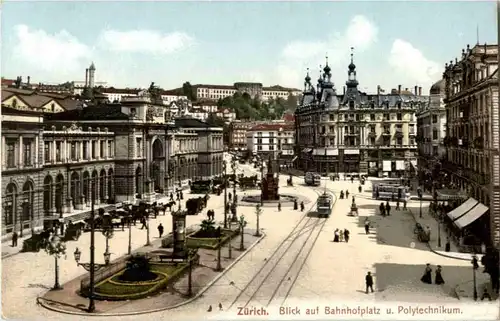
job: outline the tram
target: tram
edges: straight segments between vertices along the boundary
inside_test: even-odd
[[[318,217],[329,217],[332,211],[333,201],[333,197],[325,192],[317,198],[317,211]]]
[[[321,175],[311,172],[307,172],[305,175],[305,184],[311,186],[319,186],[321,181]]]
[[[373,186],[372,197],[373,199],[390,200],[393,198],[397,200],[398,199],[402,201],[404,200],[409,201],[410,197],[410,193],[407,187],[397,184],[376,184]]]

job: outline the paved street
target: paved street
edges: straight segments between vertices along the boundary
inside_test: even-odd
[[[359,211],[359,217],[347,216],[352,200],[338,200],[333,212],[285,302],[291,304],[299,299],[316,301],[320,298],[327,298],[332,302],[339,302],[347,298],[353,301],[373,302],[390,301],[413,301],[433,303],[446,302],[459,303],[453,296],[454,285],[470,280],[472,276],[469,262],[440,256],[430,252],[426,246],[417,242],[413,234],[414,220],[408,212],[393,210],[387,219],[376,214],[377,202],[371,200],[371,185],[369,181],[364,187],[366,192],[355,196]],[[218,304],[227,307],[298,221],[303,213],[289,209],[278,212],[277,208],[265,207],[259,223],[268,236],[208,290],[203,296],[192,304],[168,311],[155,313],[148,316],[153,318],[188,319],[205,316],[208,306],[212,305],[215,317]],[[35,298],[53,285],[54,260],[43,252],[35,253],[22,253],[3,260],[2,300],[5,317],[31,319],[41,318],[66,319],[67,315],[56,314],[35,305]],[[88,261],[89,233],[84,233],[78,242],[68,242],[67,258],[60,263],[60,278],[62,284],[84,273],[83,269],[76,266],[72,255],[77,245],[82,251],[82,262]],[[443,266],[443,275],[446,283],[443,287],[421,284],[420,278],[426,263]],[[281,193],[299,194],[313,200],[306,208],[313,206],[317,193],[311,188],[303,186],[301,180],[294,178],[295,187],[285,187],[286,176],[280,178]],[[128,232],[117,231],[111,242],[111,250],[116,258],[127,253]],[[351,194],[357,192],[358,182],[328,181],[327,187],[337,193],[348,188]],[[334,228],[351,230],[350,243],[332,243]],[[157,236],[156,227],[161,221],[168,232],[171,227],[170,215],[166,215],[150,221],[152,240]],[[374,273],[376,294],[364,294],[364,277],[367,271]],[[146,242],[146,231],[135,227],[133,231],[133,248],[141,247]],[[212,196],[207,207],[216,209],[216,220],[220,220],[224,197]],[[239,207],[239,214],[244,214],[250,226],[255,227],[255,216],[253,207]],[[104,253],[104,236],[96,232],[96,258],[102,260],[100,253]],[[366,216],[372,223],[372,233],[365,236],[363,224]],[[188,218],[188,225],[195,224],[206,216],[201,215]],[[247,174],[256,171],[245,164],[243,168]],[[417,208],[419,202],[409,202],[408,208]],[[223,315],[234,318],[235,308]],[[289,266],[279,266],[275,268],[286,270]],[[138,317],[120,317],[125,320]],[[190,197],[187,192],[185,199]],[[270,292],[273,286],[268,286]]]

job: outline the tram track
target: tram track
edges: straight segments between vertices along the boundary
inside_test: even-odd
[[[235,305],[239,308],[245,308],[252,304],[263,306],[269,306],[281,298],[284,302],[289,295],[300,274],[326,223],[327,219],[312,217],[308,214],[315,209],[314,208],[317,203],[317,199],[310,208],[299,220],[292,230],[280,243],[266,260],[263,266],[258,270],[247,284],[240,291],[229,306],[229,310]],[[324,192],[325,188],[312,187],[318,196]],[[333,191],[326,189],[327,192],[335,196]],[[287,267],[286,270],[279,267]]]

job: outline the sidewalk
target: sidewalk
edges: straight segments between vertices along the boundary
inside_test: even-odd
[[[472,254],[468,253],[459,252],[457,245],[454,243],[453,238],[450,238],[450,252],[444,251],[447,238],[447,233],[444,227],[440,225],[436,219],[430,214],[428,203],[422,203],[422,218],[420,218],[420,201],[410,201],[407,205],[408,209],[415,221],[419,223],[424,227],[429,226],[431,230],[430,241],[427,243],[430,250],[439,255],[461,260],[471,260]],[[441,240],[441,246],[439,246],[439,233]],[[482,255],[478,255],[479,261],[482,257]]]

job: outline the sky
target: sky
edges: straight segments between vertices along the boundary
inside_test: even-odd
[[[496,1],[480,2],[412,1],[280,2],[165,2],[91,1],[43,2],[3,2],[1,25],[2,38],[1,55],[2,77],[31,76],[32,82],[55,83],[85,80],[85,69],[94,61],[96,68],[96,80],[118,88],[148,87],[152,81],[164,89],[179,88],[186,80],[193,84],[232,84],[239,81],[262,82],[264,86],[279,85],[302,89],[307,67],[314,82],[318,78],[320,65],[324,66],[327,56],[337,91],[341,91],[347,79],[347,70],[352,46],[360,90],[374,93],[378,85],[387,90],[402,85],[404,89],[422,85],[425,94],[433,83],[441,78],[445,63],[458,57],[467,44],[475,45],[479,34],[479,43],[496,43]]]

